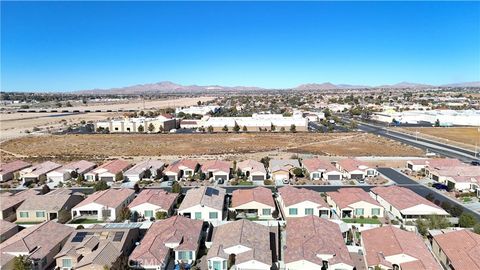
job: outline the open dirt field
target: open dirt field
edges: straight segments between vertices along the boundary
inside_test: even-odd
[[[114,117],[123,115],[123,113],[103,113],[82,113],[78,114],[60,113],[14,113],[8,114],[4,113],[0,114],[0,141],[11,139],[28,135],[25,131],[27,130],[32,131],[33,127],[44,129],[48,127],[54,129],[61,127],[65,123],[61,120],[66,120],[68,124],[78,123],[82,120],[89,121],[97,121],[106,119],[108,117]],[[87,109],[92,110],[103,109],[101,110],[136,109],[150,108],[159,109],[169,107],[179,107],[195,105],[199,101],[205,101],[212,100],[212,97],[197,97],[193,98],[183,98],[168,100],[161,100],[145,101],[145,108],[143,102],[137,101],[129,103],[103,104],[98,104],[85,106],[73,107],[67,108],[70,110],[78,109],[83,110]]]
[[[441,141],[446,142],[452,143],[462,147],[471,149],[475,149],[475,142],[480,147],[480,134],[479,127],[423,127],[421,128],[400,128],[399,130],[407,132],[411,134],[415,134],[415,132],[419,132],[418,136],[429,139],[433,139]]]
[[[11,157],[15,156],[27,158],[31,157],[52,158],[59,160],[67,160],[83,158],[92,160],[113,157],[122,157],[126,158],[139,157],[160,156],[189,157],[210,155],[228,157],[235,159],[246,157],[252,158],[255,153],[257,158],[267,155],[276,156],[298,154],[332,155],[347,156],[420,156],[424,154],[421,150],[369,134],[361,133],[326,134],[312,133],[263,133],[255,134],[106,134],[84,135],[62,135],[32,136],[10,140],[0,144],[0,149]]]

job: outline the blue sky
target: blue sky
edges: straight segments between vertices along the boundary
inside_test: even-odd
[[[279,88],[294,87],[301,83],[324,82],[377,85],[405,81],[439,84],[480,80],[480,2],[215,2],[7,2],[1,1],[1,91],[41,90],[58,91],[117,87],[168,80],[182,84],[215,84],[232,86],[239,85]]]

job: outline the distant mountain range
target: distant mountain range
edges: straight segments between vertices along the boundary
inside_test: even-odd
[[[97,89],[76,91],[76,93],[85,94],[134,94],[160,92],[186,92],[231,91],[244,91],[269,90],[265,88],[250,86],[236,86],[234,87],[215,85],[202,86],[198,85],[182,85],[167,81],[163,81],[157,83],[141,84],[119,88],[101,89]],[[319,83],[311,83],[299,85],[292,90],[324,90],[347,89],[389,88],[396,89],[417,88],[417,89],[437,87],[480,87],[480,81],[475,82],[470,82],[440,85],[430,85],[417,83],[401,82],[396,84],[375,86],[342,84],[335,84],[328,82],[317,84]]]

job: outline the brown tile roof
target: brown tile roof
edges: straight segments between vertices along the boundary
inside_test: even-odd
[[[31,164],[23,161],[21,160],[17,160],[8,163],[2,164],[0,166],[0,174],[3,175],[21,170],[30,166],[31,166]]]
[[[216,160],[209,160],[202,163],[201,170],[204,172],[219,172],[217,171],[229,173],[230,171],[231,163],[226,161]]]
[[[237,189],[232,192],[232,207],[234,208],[250,202],[256,202],[264,204],[275,208],[275,204],[273,199],[272,192],[270,189],[263,187],[256,187],[251,189]]]
[[[338,165],[344,170],[348,172],[350,172],[356,170],[362,170],[362,171],[370,167],[365,163],[356,159],[348,158],[349,159],[344,159],[337,162]]]
[[[172,163],[165,169],[165,172],[171,172],[178,173],[181,169],[182,171],[182,167],[185,167],[191,170],[195,170],[198,164],[199,163],[195,160],[183,159],[184,160],[179,160]]]
[[[81,161],[72,162],[62,167],[63,169],[71,171],[75,171],[80,174],[83,174],[96,167],[96,164],[92,162],[84,160],[79,160]]]
[[[2,211],[19,204],[23,202],[27,198],[39,194],[39,192],[33,189],[27,189],[14,194],[1,194],[0,197],[1,202],[0,205],[0,210],[3,210]]]
[[[425,165],[426,165],[430,168],[439,167],[456,166],[464,164],[460,161],[461,160],[448,158],[440,159],[442,158],[438,158],[436,159],[429,159],[425,161]]]
[[[285,263],[295,262],[301,260],[305,260],[322,266],[322,259],[316,255],[333,255],[332,259],[328,259],[329,265],[342,263],[353,266],[353,262],[345,244],[339,225],[326,219],[311,215],[303,217],[287,219],[286,240],[286,248],[284,257]]]
[[[266,173],[265,167],[263,163],[253,160],[245,160],[238,163],[237,164],[237,168],[239,168],[242,170],[249,170],[252,172],[257,172]]]
[[[122,204],[126,199],[134,194],[134,191],[131,189],[108,189],[103,191],[98,191],[90,195],[84,200],[75,207],[76,208],[87,205],[91,203],[95,203],[106,206],[110,207],[115,208]]]
[[[114,160],[112,160],[107,162],[103,164],[97,168],[94,169],[90,172],[97,173],[102,173],[105,171],[110,172],[108,173],[116,174],[124,171],[130,167],[130,165],[127,161],[118,159]]]
[[[226,191],[222,188],[217,188],[202,186],[203,187],[189,189],[186,193],[186,195],[181,204],[178,210],[181,211],[194,206],[199,205],[203,205],[218,210],[223,210],[224,202]]]
[[[441,176],[446,176],[444,177],[452,176],[450,177],[461,176],[480,176],[480,166],[458,165],[460,166],[448,166],[436,167],[431,170],[431,172],[434,172]]]
[[[376,187],[371,189],[371,192],[381,197],[394,207],[400,211],[417,205],[422,204],[430,206],[438,209],[442,209],[436,205],[424,198],[415,193],[409,189],[403,187],[395,186],[384,186],[386,187],[380,186],[382,187]]]
[[[298,188],[290,186],[285,186],[278,189],[278,192],[281,197],[284,204],[287,207],[303,202],[308,201],[318,204],[320,207],[329,208],[329,205],[327,204],[319,193],[312,190],[302,188]]]
[[[440,265],[435,260],[420,236],[416,235],[415,233],[402,230],[392,226],[386,226],[363,231],[361,236],[365,251],[367,266],[375,266],[381,263],[390,263],[384,258],[399,254],[406,254],[417,259],[415,262],[406,263],[399,265],[403,269],[419,269],[432,270],[441,269]]]
[[[16,227],[19,227],[14,223],[13,223],[0,219],[0,235],[2,235],[7,232]],[[3,236],[2,239],[0,240],[3,240]]]
[[[380,206],[380,204],[371,197],[367,192],[360,188],[341,188],[336,191],[331,192],[327,192],[327,195],[331,197],[331,198],[341,209],[349,207],[351,204],[362,201],[367,202],[374,205]]]
[[[149,262],[148,265],[161,265],[166,262],[163,261],[170,249],[165,245],[168,243],[177,243],[182,245],[176,248],[176,250],[197,250],[202,229],[203,221],[190,219],[182,216],[174,216],[167,219],[154,222],[140,243],[133,251],[129,259],[138,262]]]
[[[270,242],[270,231],[268,227],[248,220],[242,219],[215,227],[212,239],[212,245],[207,254],[207,259],[215,257],[221,257],[228,260],[230,254],[226,254],[223,250],[234,246],[241,245],[250,248],[251,250],[242,253],[236,254],[235,263],[238,264],[252,260],[256,260],[268,265],[272,265],[272,252]]]
[[[434,236],[434,239],[446,255],[453,266],[455,270],[480,270],[480,235],[474,233],[467,229],[464,229]]]
[[[336,167],[331,164],[330,162],[320,159],[316,158],[311,158],[313,159],[305,159],[302,161],[302,165],[310,172],[319,171],[327,171],[325,172],[337,171]]]
[[[163,190],[146,189],[141,191],[135,199],[129,204],[129,208],[131,208],[145,203],[149,203],[158,206],[163,209],[166,210],[170,209],[178,198],[178,193],[170,193]]]
[[[83,196],[79,195],[75,195],[71,194],[71,190],[65,189],[58,189],[43,195],[28,196],[25,200],[18,208],[17,210],[22,211],[38,210],[53,211],[58,211],[62,209],[70,210],[74,206],[83,200]]]
[[[41,176],[39,175],[45,174],[51,171],[61,167],[62,165],[54,162],[48,161],[42,163],[34,165],[34,166],[23,169],[22,171],[26,173],[30,173],[34,175]]]
[[[49,221],[25,229],[16,234],[4,242],[0,244],[0,261],[5,262],[4,257],[5,253],[28,253],[31,259],[41,259],[51,252],[53,248],[70,235],[70,233],[74,231],[74,228],[63,225],[53,221]]]

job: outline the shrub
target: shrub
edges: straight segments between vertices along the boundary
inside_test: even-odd
[[[167,213],[162,211],[157,211],[155,214],[155,219],[157,220],[161,220],[166,218],[167,217]]]
[[[469,228],[474,226],[476,222],[474,216],[468,213],[462,213],[459,219],[459,226],[465,228]]]
[[[265,180],[264,181],[264,185],[273,185],[274,184],[272,180],[268,179],[267,179]]]
[[[104,181],[98,181],[94,186],[94,191],[100,191],[104,190],[109,189],[109,188],[108,184]]]

